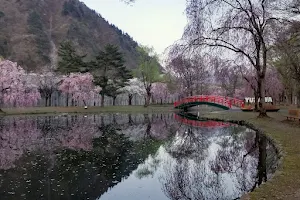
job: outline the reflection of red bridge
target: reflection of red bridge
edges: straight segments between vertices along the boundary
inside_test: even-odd
[[[213,128],[217,128],[228,127],[232,125],[231,123],[218,121],[202,121],[194,120],[186,118],[180,116],[175,114],[175,119],[184,124],[196,127],[200,127]]]
[[[240,107],[244,107],[244,101],[239,99],[229,97],[210,95],[200,95],[198,96],[193,96],[187,97],[174,103],[174,107],[179,109],[183,109],[187,110],[190,106],[191,107],[204,104],[213,106],[221,108],[227,110],[231,108],[233,107],[231,106]]]

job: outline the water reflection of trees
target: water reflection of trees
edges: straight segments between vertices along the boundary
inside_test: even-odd
[[[209,134],[201,128],[194,128],[187,126],[178,131],[181,131],[166,148],[175,161],[171,162],[164,166],[164,174],[162,178],[163,191],[171,199],[197,199],[234,199],[239,197],[244,193],[252,190],[258,185],[267,180],[272,171],[273,167],[276,162],[276,157],[274,147],[270,144],[265,137],[244,127],[236,126],[220,129],[217,134]],[[204,153],[210,148],[210,156]],[[197,143],[202,141],[201,146]],[[198,139],[206,137],[204,140]],[[213,151],[215,155],[211,155]]]
[[[10,117],[1,119],[0,134],[0,195],[2,199],[95,199],[126,178],[140,165],[135,174],[138,178],[151,177],[163,166],[164,172],[162,179],[162,189],[170,199],[229,199],[253,188],[269,177],[269,172],[274,170],[275,157],[276,153],[270,144],[261,136],[243,127],[234,126],[221,129],[198,128],[179,124],[173,120],[172,115],[152,114],[130,115],[114,114],[110,115],[45,116],[25,117]],[[157,154],[162,147],[172,159],[167,162]],[[231,184],[236,190],[228,194],[227,182],[228,176],[234,179]],[[213,158],[207,153],[213,149],[214,154]]]
[[[158,115],[142,116],[117,115],[103,116],[63,116],[29,117],[11,117],[2,119],[1,123],[0,140],[0,173],[1,177],[0,182],[0,193],[1,199],[86,199],[96,198],[125,178],[142,162],[150,155],[154,155],[158,148],[162,143],[160,138],[167,138],[168,132],[164,131],[161,124],[156,125]],[[127,129],[133,130],[138,134],[146,136],[137,141],[133,140]],[[137,131],[136,127],[143,127]],[[166,115],[161,117],[165,119]]]

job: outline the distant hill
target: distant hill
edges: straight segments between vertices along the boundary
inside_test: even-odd
[[[71,40],[74,45],[80,54],[88,54],[88,60],[108,43],[117,45],[125,56],[126,62],[126,66],[130,69],[136,68],[138,54],[136,51],[137,44],[128,34],[124,33],[114,25],[110,24],[99,14],[89,8],[83,3],[77,0],[0,0],[0,56],[13,61],[17,61],[24,68],[31,71],[39,71],[43,69],[56,66],[58,58],[57,51],[60,43],[66,40]]]

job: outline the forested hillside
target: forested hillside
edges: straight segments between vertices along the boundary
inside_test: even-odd
[[[78,52],[83,55],[87,54],[85,59],[89,59],[95,55],[99,50],[103,50],[104,46],[108,44],[112,44],[118,46],[120,50],[125,56],[126,66],[130,69],[136,68],[138,54],[136,51],[137,44],[128,34],[124,33],[115,26],[110,24],[102,17],[93,10],[89,8],[83,3],[77,0],[0,0],[0,55],[6,59],[12,60],[17,62],[23,67],[28,70],[37,72],[47,69],[56,68],[58,60],[57,51],[61,42],[70,40]]]

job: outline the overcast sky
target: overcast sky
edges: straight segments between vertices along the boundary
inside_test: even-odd
[[[137,0],[133,5],[128,5],[118,0],[81,0],[89,7],[95,10],[103,16],[107,20],[118,27],[123,31],[128,33],[136,41],[141,44],[146,45],[153,46],[157,53],[161,54],[167,47],[177,40],[181,38],[186,23],[185,10],[185,4],[186,0]]]

